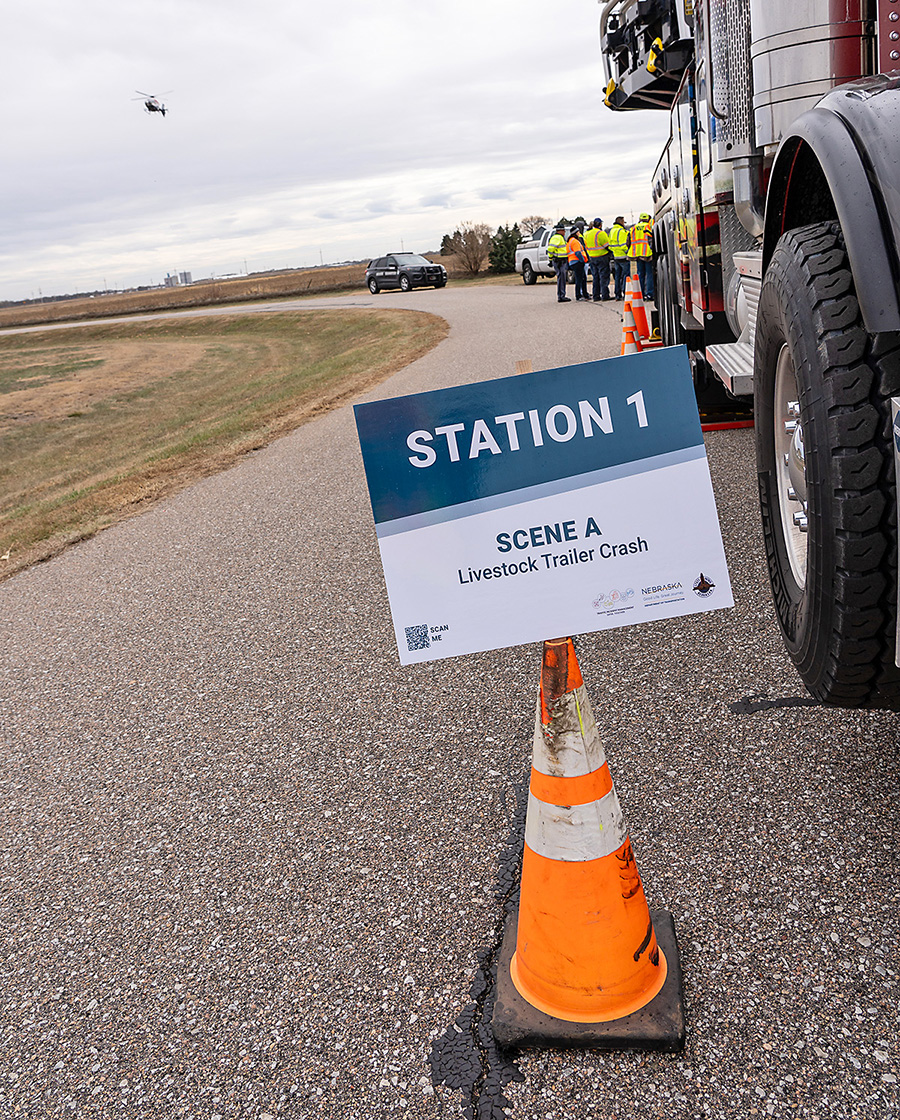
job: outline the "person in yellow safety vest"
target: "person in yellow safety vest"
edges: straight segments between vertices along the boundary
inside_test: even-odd
[[[654,297],[654,276],[652,239],[653,223],[648,213],[641,213],[638,222],[632,227],[629,253],[629,257],[635,260],[643,298],[652,301]]]
[[[608,239],[614,273],[614,283],[615,299],[619,301],[624,300],[626,280],[629,274],[630,265],[628,258],[629,231],[625,226],[623,217],[618,215],[609,231]]]
[[[565,222],[560,222],[555,226],[555,231],[548,241],[547,252],[549,261],[556,271],[557,277],[557,292],[558,302],[568,302],[572,301],[566,295],[566,286],[568,263],[568,254],[567,243],[565,234],[566,226]]]
[[[583,219],[576,219],[570,232],[567,243],[568,257],[568,267],[573,273],[574,277],[576,301],[587,301],[589,297],[587,292],[586,269],[588,254],[582,236],[584,225]]]
[[[588,263],[592,278],[592,301],[607,301],[611,298],[609,293],[610,271],[610,261],[609,238],[602,226],[602,219],[596,217],[584,233],[584,240],[588,255]]]

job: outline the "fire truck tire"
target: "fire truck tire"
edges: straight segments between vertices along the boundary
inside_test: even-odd
[[[758,309],[754,393],[758,474],[764,541],[775,606],[787,649],[809,691],[825,704],[900,710],[900,671],[894,663],[897,585],[896,513],[890,396],[900,394],[900,337],[895,334],[869,335],[864,327],[839,223],[823,222],[790,231],[781,237],[765,274]]]
[[[685,340],[684,328],[681,326],[680,311],[676,296],[676,288],[670,264],[672,256],[668,253],[657,261],[655,271],[656,286],[655,290],[656,296],[655,302],[659,318],[661,336],[666,346],[681,345]]]
[[[676,345],[676,329],[674,319],[674,310],[672,294],[670,290],[667,262],[662,267],[657,269],[656,282],[656,305],[659,317],[661,337],[665,345]]]

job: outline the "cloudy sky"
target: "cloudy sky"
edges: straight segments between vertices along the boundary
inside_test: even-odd
[[[649,179],[667,133],[666,113],[613,114],[602,105],[604,79],[598,44],[599,6],[592,0],[351,0],[78,0],[19,0],[7,7],[0,58],[3,134],[0,300],[161,282],[168,272],[191,271],[194,278],[368,257],[397,248],[427,252],[462,221],[510,224],[528,214],[613,218],[650,209]],[[168,115],[146,114],[136,91],[155,94],[167,105]]]

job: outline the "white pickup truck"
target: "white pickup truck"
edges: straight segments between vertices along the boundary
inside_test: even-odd
[[[515,269],[522,277],[525,284],[530,285],[535,284],[540,275],[552,277],[556,275],[555,270],[548,258],[547,251],[547,243],[554,232],[552,228],[539,227],[528,239],[521,242],[516,249],[515,260]]]

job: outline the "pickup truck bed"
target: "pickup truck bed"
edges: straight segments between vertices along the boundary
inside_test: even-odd
[[[516,250],[515,263],[515,269],[522,277],[525,284],[535,284],[539,276],[555,277],[555,271],[547,256],[547,244],[553,233],[553,229],[539,229],[531,239],[521,242]]]

